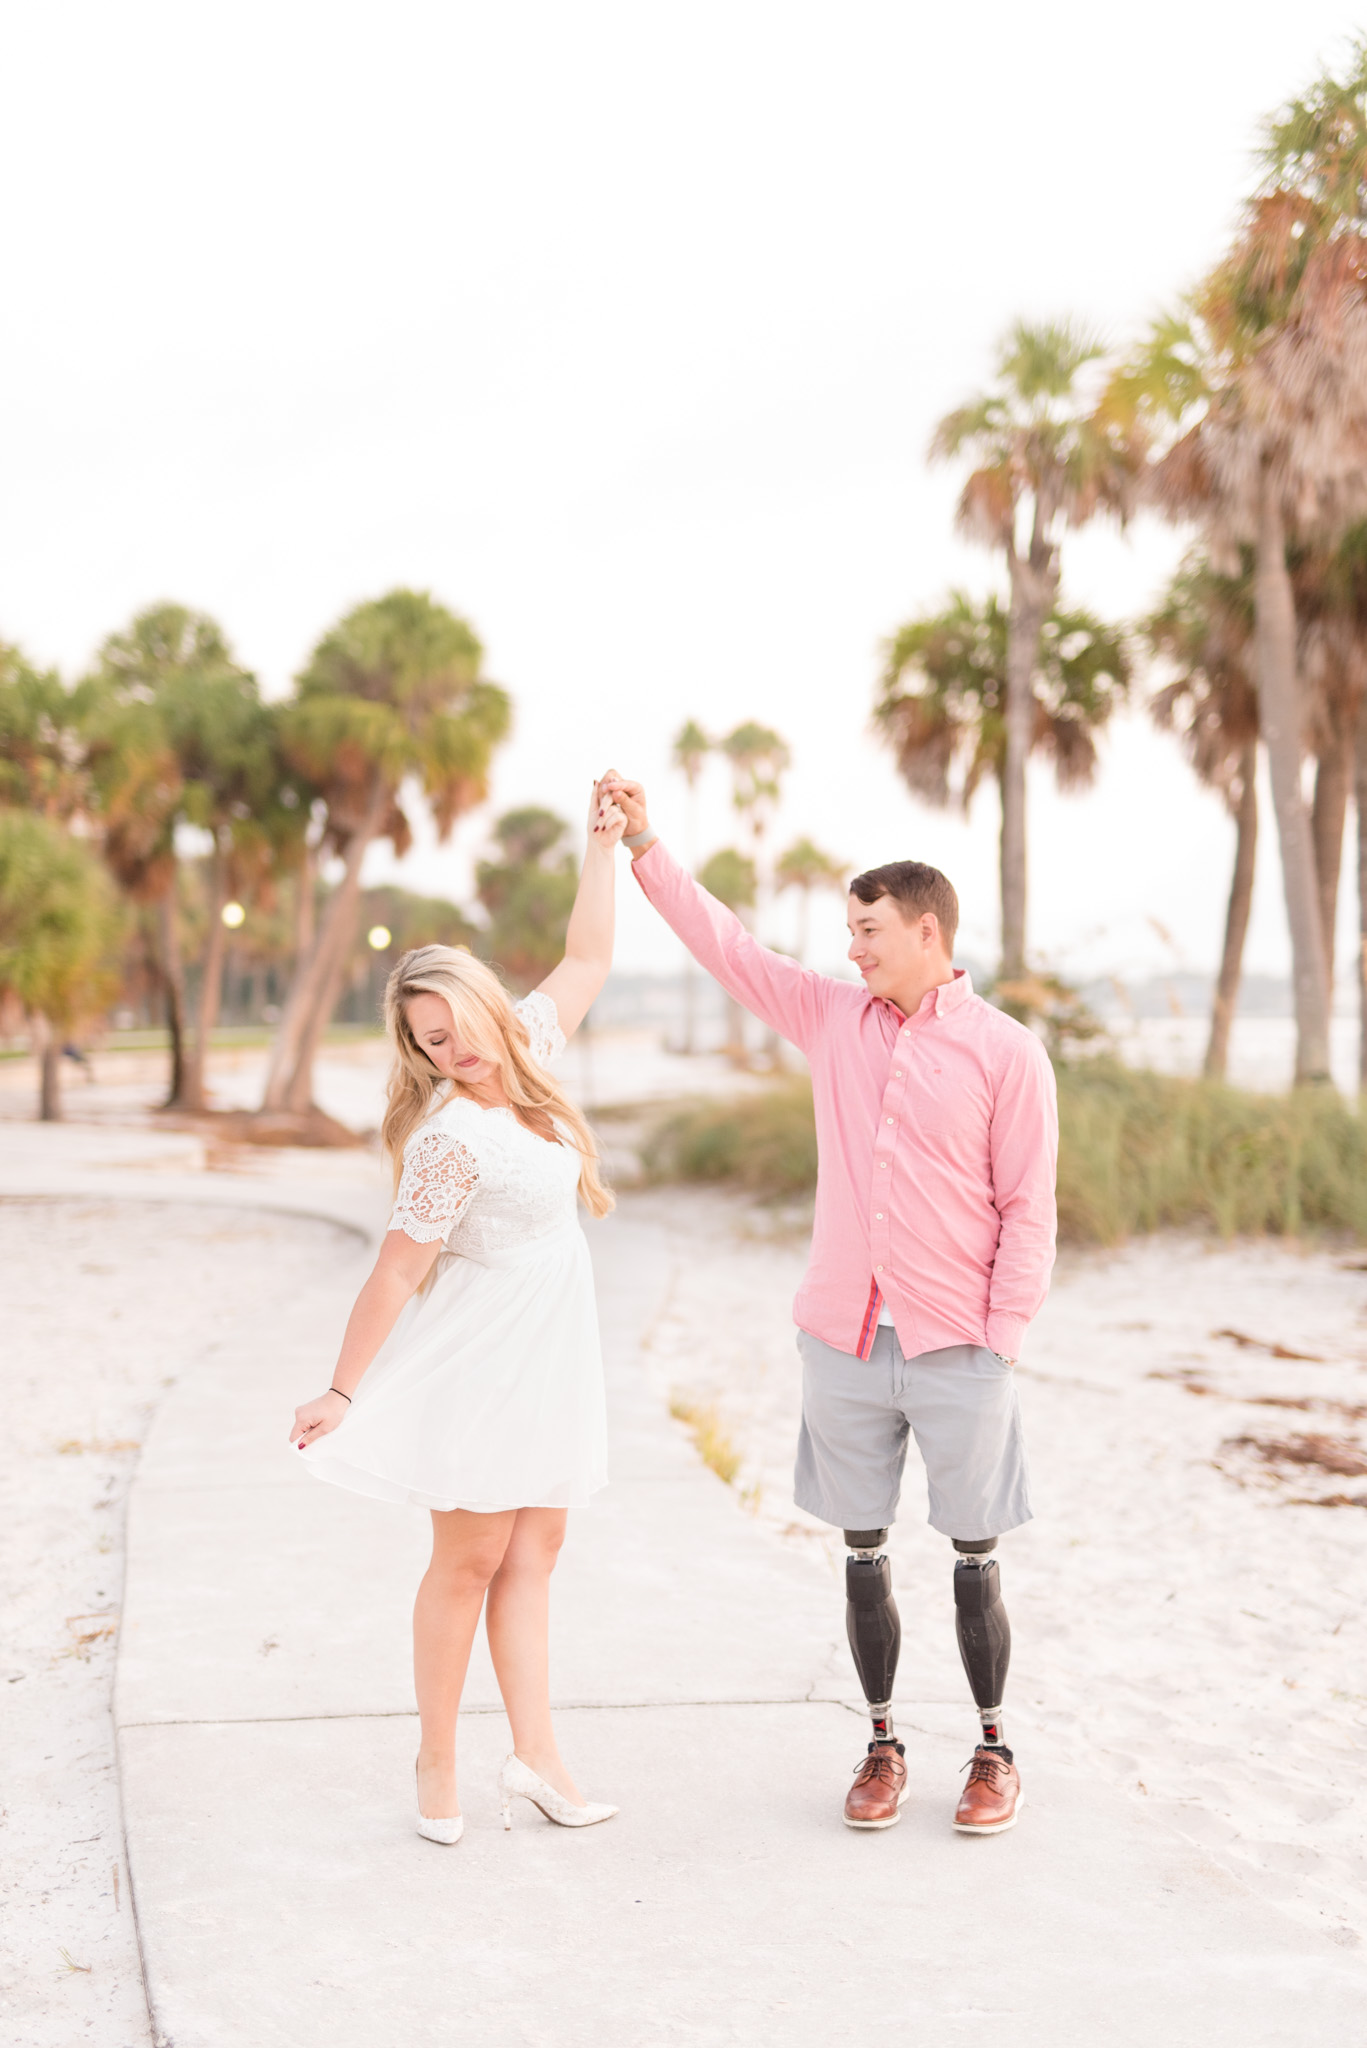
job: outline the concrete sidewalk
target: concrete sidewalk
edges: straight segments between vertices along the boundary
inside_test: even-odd
[[[839,1802],[866,1737],[842,1636],[843,1592],[824,1567],[751,1522],[668,1421],[645,1354],[675,1256],[664,1233],[627,1209],[589,1232],[599,1276],[613,1431],[613,1486],[573,1523],[556,1585],[553,1666],[563,1748],[588,1796],[620,1802],[620,1817],[583,1835],[556,1829],[523,1804],[503,1834],[492,1780],[508,1740],[482,1646],[468,1693],[460,1759],[467,1836],[454,1850],[422,1842],[412,1828],[408,1607],[426,1552],[426,1518],[317,1487],[290,1459],[284,1431],[292,1405],[329,1371],[347,1301],[322,1300],[305,1275],[289,1315],[264,1318],[251,1344],[170,1391],[143,1456],[132,1502],[127,1590],[116,1699],[129,1855],[157,2039],[178,2048],[445,2048],[794,2044],[983,2040],[999,2048],[1302,2043],[1322,2030],[1345,2038],[1359,2025],[1367,1968],[1281,1916],[1132,1804],[1035,1744],[1021,1757],[1030,1803],[1016,1832],[985,1842],[956,1837],[947,1824],[972,1725],[971,1709],[900,1702],[914,1791],[900,1827],[872,1837],[842,1827]],[[320,1192],[287,1204],[326,1213]],[[350,1192],[332,1213],[357,1221]]]

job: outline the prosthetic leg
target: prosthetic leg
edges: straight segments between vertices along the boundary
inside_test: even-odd
[[[855,1829],[883,1829],[896,1824],[909,1791],[904,1747],[894,1736],[891,1717],[891,1698],[901,1640],[900,1621],[891,1590],[890,1561],[882,1549],[888,1530],[845,1530],[845,1541],[852,1553],[846,1565],[847,1632],[854,1663],[869,1707],[873,1737],[856,1772],[843,1809],[845,1824]]]
[[[985,1747],[1005,1749],[1001,1725],[1001,1708],[1010,1657],[1010,1626],[1001,1598],[997,1561],[989,1554],[995,1547],[996,1537],[978,1541],[953,1540],[958,1555],[953,1572],[957,1635],[962,1661],[982,1722],[982,1742]]]
[[[846,1563],[847,1633],[855,1667],[869,1707],[875,1744],[892,1742],[891,1700],[901,1641],[900,1619],[891,1588],[890,1562],[883,1549],[889,1532],[885,1529],[844,1531],[844,1540],[852,1553]]]

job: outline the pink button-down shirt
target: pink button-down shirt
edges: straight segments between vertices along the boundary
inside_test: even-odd
[[[927,994],[912,1017],[857,985],[823,976],[765,948],[656,843],[632,865],[646,896],[718,983],[804,1053],[812,1073],[819,1162],[811,1254],[793,1310],[798,1326],[840,1350],[868,1358],[884,1299],[907,1357],[968,1341],[1016,1358],[1027,1326],[1044,1301],[1054,1257],[1057,1114],[1053,1068],[1034,1034],[974,994],[967,972]]]

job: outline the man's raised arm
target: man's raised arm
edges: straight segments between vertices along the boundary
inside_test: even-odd
[[[620,805],[628,819],[624,842],[631,851],[635,877],[650,901],[699,962],[729,994],[800,1049],[804,1049],[822,1024],[830,994],[839,984],[760,944],[734,913],[703,889],[671,855],[650,827],[643,788],[610,770],[599,787]]]

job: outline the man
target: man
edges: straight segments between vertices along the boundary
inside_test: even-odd
[[[890,1716],[901,1630],[884,1545],[896,1511],[909,1431],[927,1466],[930,1524],[953,1542],[957,1639],[982,1726],[953,1825],[963,1833],[996,1834],[1014,1825],[1022,1804],[1020,1778],[1000,1718],[1011,1641],[993,1551],[999,1536],[1032,1518],[1013,1367],[1027,1326],[1046,1296],[1054,1252],[1057,1115],[1052,1068],[1036,1036],[974,994],[968,974],[951,963],[959,903],[945,875],[921,862],[897,861],[855,877],[849,895],[850,954],[863,987],[818,974],[764,947],[672,859],[649,825],[643,788],[611,772],[601,787],[624,808],[634,872],[646,895],[698,960],[728,992],[805,1054],[812,1073],[819,1161],[810,1263],[794,1305],[803,1370],[803,1409],[795,1477],[796,1504],[845,1532],[848,1639],[872,1720],[872,1737],[846,1800],[843,1818],[855,1829],[895,1825],[908,1790],[905,1756]]]

